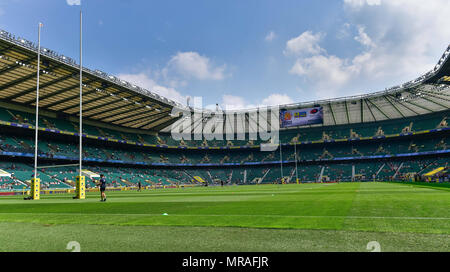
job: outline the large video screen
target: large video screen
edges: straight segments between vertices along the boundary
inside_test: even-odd
[[[280,110],[280,127],[283,128],[297,126],[301,126],[317,124],[323,124],[323,107],[312,107],[314,108],[309,108],[290,110]]]

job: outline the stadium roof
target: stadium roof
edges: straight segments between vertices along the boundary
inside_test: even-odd
[[[386,120],[413,116],[446,110],[450,109],[450,45],[433,70],[416,79],[401,85],[378,92],[363,95],[316,101],[298,103],[279,106],[286,109],[310,107],[320,105],[324,110],[324,125],[335,125]],[[93,71],[83,66],[83,117],[93,120],[131,128],[169,132],[171,125],[181,117],[171,114],[173,107],[194,112],[192,109],[147,90],[97,70]],[[35,106],[36,90],[37,48],[34,43],[18,38],[7,32],[0,30],[0,101],[31,106]],[[78,115],[79,109],[79,65],[72,59],[45,48],[41,48],[40,104],[40,108],[59,113]],[[248,113],[257,109],[236,112],[244,115],[247,122],[251,119]],[[199,109],[213,117],[214,111]],[[198,121],[204,125],[209,116]],[[194,124],[193,129],[198,125]]]
[[[323,110],[324,122],[320,125],[311,125],[314,126],[328,126],[380,121],[403,118],[442,111],[450,110],[450,44],[435,67],[430,71],[414,80],[408,82],[382,91],[361,95],[322,100],[296,103],[285,105],[280,105],[279,109],[298,109],[311,107],[322,106]],[[248,113],[259,109],[246,109],[248,110],[236,112],[245,115],[245,126],[248,130],[250,123],[254,124],[257,122],[250,122],[252,118]],[[166,128],[161,131],[169,132],[171,128]],[[227,125],[226,114],[224,120],[224,125]],[[214,116],[214,112],[209,111],[210,116]],[[284,129],[296,129],[294,127]],[[200,122],[206,123],[204,119]]]
[[[83,67],[83,117],[98,121],[104,122],[131,128],[148,129],[157,130],[166,127],[177,119],[171,115],[172,108],[180,104],[100,71],[93,71]],[[37,68],[37,49],[34,44],[24,39],[16,38],[6,31],[0,30],[0,100],[10,103],[24,104],[28,106],[35,105],[36,96]],[[40,99],[39,107],[47,110],[72,115],[79,115],[79,66],[70,58],[58,54],[51,50],[41,47]]]

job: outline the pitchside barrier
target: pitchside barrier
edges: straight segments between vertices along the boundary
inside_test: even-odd
[[[40,179],[38,178],[33,178],[31,179],[30,194],[29,194],[33,200],[39,200],[40,198]]]
[[[76,189],[47,189],[45,190],[40,190],[40,195],[66,194],[70,194],[77,193]],[[150,190],[153,189],[159,189],[180,188],[197,187],[198,185],[161,185],[156,185],[152,186],[144,186],[141,188]],[[0,192],[0,196],[21,195],[30,195],[30,189],[25,188],[21,191],[16,191]],[[110,191],[130,191],[137,190],[137,187],[110,187],[105,190]],[[99,188],[85,188],[85,192],[99,192]]]
[[[78,199],[85,199],[86,188],[85,187],[85,176],[77,176],[76,178],[76,182],[75,197],[73,198]]]

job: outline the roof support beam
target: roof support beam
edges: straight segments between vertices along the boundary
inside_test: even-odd
[[[126,92],[122,90],[118,90],[117,92],[113,94],[113,97],[117,98],[122,100],[123,98],[118,95]],[[86,100],[88,101],[83,102],[83,107],[88,104],[94,102],[98,100],[98,98],[93,98],[95,99]],[[62,111],[70,110],[73,108],[79,107],[79,105],[76,105],[72,106],[62,109]],[[111,103],[112,102],[108,102],[98,106],[98,107],[102,107],[107,105]],[[93,108],[89,108],[91,109],[86,109],[86,113],[87,112]],[[103,113],[113,109],[109,109],[109,110],[102,112]],[[95,115],[97,114],[101,114],[99,113],[95,113]],[[87,114],[86,117],[89,117]],[[116,101],[119,102],[120,100]],[[79,97],[78,94],[77,97]],[[85,115],[84,112],[83,115]]]
[[[389,100],[386,95],[383,95],[383,99],[384,97],[386,101],[387,100],[391,105],[403,118],[405,117],[403,113],[396,107],[394,103],[391,103],[393,102]]]
[[[386,115],[378,106],[369,99],[368,98],[368,102],[371,104],[380,112],[387,118],[385,119],[392,119]]]
[[[134,104],[130,104],[123,106],[119,106],[112,108],[110,108],[103,110],[102,111],[89,114],[86,114],[86,117],[91,117],[95,115],[100,115],[106,113],[115,111],[120,109],[123,108],[126,110],[114,113],[113,113],[105,117],[101,117],[103,118],[98,120],[103,120],[109,118],[113,116],[118,115],[129,112],[132,112],[136,110],[137,105],[133,103]],[[110,104],[113,102],[108,102],[110,103],[105,103],[101,105],[97,106],[98,107],[102,107]],[[123,103],[123,100],[121,99],[114,102],[112,103],[118,103],[122,101]],[[127,108],[130,106],[135,107],[131,109],[129,109]],[[91,108],[86,110],[87,112],[93,109],[94,108]]]
[[[364,100],[360,99],[360,122],[362,123],[364,122],[363,109],[363,101]]]
[[[264,131],[268,129],[269,127],[269,120],[267,118],[267,113],[271,112],[272,110],[272,109],[265,111],[262,112],[266,113],[265,115],[261,113],[261,111],[262,110],[258,109],[258,114],[259,122],[258,124],[261,129],[261,131]],[[266,124],[267,127],[266,128],[260,127],[264,124]],[[226,126],[225,128],[224,126],[224,132],[225,130]],[[224,124],[225,126],[225,121]],[[225,116],[226,118],[226,115]]]
[[[89,117],[93,115],[99,114],[100,113],[95,113],[88,115],[90,114],[86,113],[94,109],[93,107],[89,108],[85,107],[87,105],[93,102],[95,102],[99,100],[99,98],[97,97],[84,101],[83,102],[83,116],[85,117]],[[102,107],[108,105],[112,103],[116,103],[122,101],[122,100],[120,97],[119,99],[113,102],[110,101],[97,106],[95,107]],[[75,108],[79,108],[79,104],[76,104],[59,110],[61,111],[65,111],[70,110]],[[109,95],[105,95],[101,98],[105,98],[110,96]],[[111,110],[109,109],[104,112]]]
[[[2,75],[17,68],[22,67],[22,65],[20,64],[15,64],[11,66],[8,66],[8,67],[1,70],[0,71],[0,75]],[[34,57],[32,58],[28,58],[20,62],[27,63],[32,60],[36,58]]]
[[[173,118],[173,119],[165,123],[158,125],[152,128],[154,129],[152,130],[159,131],[165,128],[170,126],[180,119],[181,118],[183,117],[176,117],[178,118]]]
[[[158,120],[149,126],[146,126],[145,129],[152,129],[157,126],[161,124],[165,124],[173,120],[171,118],[169,115],[168,117],[162,118]]]
[[[432,96],[433,95],[439,95],[443,96],[450,97],[450,94],[444,93],[443,94],[440,90],[439,92],[429,91],[422,90],[421,92],[428,94]],[[444,90],[450,89],[450,87],[443,89]],[[439,98],[442,99],[444,98]]]
[[[43,84],[38,87],[41,89],[43,89],[54,84],[56,84],[60,82],[68,79],[74,75],[72,75],[70,74],[65,76]],[[25,95],[31,92],[35,92],[36,91],[36,87],[32,87],[34,88],[30,88],[7,98],[12,100],[24,95]],[[40,100],[43,100],[50,96],[52,96],[48,94],[40,97]],[[35,99],[31,99],[23,103],[27,104],[31,103],[35,101]]]
[[[346,111],[347,123],[350,124],[349,113],[348,109],[347,100],[344,101]]]
[[[159,118],[157,118],[143,125],[138,127],[140,129],[145,128],[143,127],[148,127],[145,129],[148,129],[153,128],[153,127],[162,123],[161,121],[165,119],[172,118],[172,117],[168,115],[164,115],[166,116],[163,116]]]
[[[73,85],[59,90],[55,92],[45,95],[40,98],[42,101],[53,96],[58,95],[67,91],[69,91],[76,88],[77,86],[79,89],[79,82],[77,85]],[[89,84],[96,81],[94,80],[96,79],[91,79],[82,83],[88,85]],[[68,76],[65,77],[58,80],[55,80],[55,83],[57,83],[64,80],[68,79]]]
[[[175,124],[173,128],[172,126],[173,131],[180,131],[180,129],[184,130],[183,124],[184,122],[180,119],[185,119],[185,116],[181,115],[179,117],[173,118],[177,120],[176,121],[181,120],[181,121]],[[164,129],[165,127],[162,128],[157,131]],[[174,122],[170,124],[172,124],[176,122],[174,121]],[[162,126],[161,124],[159,127]]]
[[[131,109],[126,109],[123,111],[112,113],[99,119],[98,120],[102,121],[106,119],[108,119],[115,116],[117,117],[120,115],[136,111],[137,109],[135,108],[139,106],[135,104],[134,105],[135,107]],[[112,119],[108,121],[110,122],[114,122],[119,121],[126,118],[133,117],[133,116],[145,113],[146,112],[141,112],[131,115],[129,115],[125,117],[120,117],[117,119]],[[121,108],[117,108],[115,109],[110,109],[111,112],[117,110]],[[102,112],[104,113],[96,113],[96,115],[100,115],[107,112]],[[146,106],[145,105],[140,108],[141,109]],[[152,109],[147,109],[150,111],[152,111]]]
[[[23,77],[22,77],[11,82],[4,84],[0,86],[0,90],[3,91],[3,90],[13,86],[17,85],[26,81],[33,78],[34,77],[36,77],[36,73],[32,73],[27,76]]]
[[[126,119],[145,114],[149,112],[143,112],[135,113],[133,114],[120,117],[119,116],[124,114],[131,113],[141,109],[132,108],[130,109],[125,109],[125,111],[117,112],[116,112],[96,120],[103,121],[110,118],[112,118],[107,122],[117,122]],[[151,111],[150,108],[149,111]],[[115,117],[116,117],[115,120],[114,117]],[[120,118],[117,118],[118,116]]]
[[[165,114],[169,113],[169,111],[164,111],[166,112],[163,112],[156,114],[153,115],[148,118],[140,119],[140,118],[133,121],[127,122],[125,122],[119,125],[130,127],[134,127],[139,128],[146,125],[150,124],[156,120],[158,120],[158,116],[161,116]]]
[[[112,122],[116,124],[129,123],[141,118],[146,118],[151,117],[157,114],[158,113],[154,113],[149,115],[147,114],[154,112],[154,110],[150,110],[146,112],[141,112],[136,114],[128,115],[124,117],[118,118],[120,119],[112,120],[111,120],[107,122]]]
[[[63,99],[59,101],[56,101],[52,103],[45,106],[46,108],[50,108],[59,104],[62,104],[74,99],[79,98],[79,94],[77,94]],[[58,94],[61,93],[72,90],[72,89],[79,88],[79,82],[77,85],[73,85],[58,91]],[[83,95],[89,95],[96,92],[95,88],[91,90],[86,92],[87,93],[83,93]],[[95,81],[96,80],[91,80],[85,83],[83,84],[89,84]],[[49,97],[46,97],[41,100],[47,98]]]
[[[374,120],[374,121],[378,121],[377,120],[374,114],[367,101],[367,99],[364,99],[365,102],[367,107],[369,110],[369,111],[371,114]]]
[[[17,79],[11,82],[9,82],[0,86],[0,90],[3,91],[3,90],[22,83],[37,76],[35,72],[33,72],[27,76]],[[57,65],[53,67],[47,70],[50,72],[55,69],[59,67],[61,65]]]
[[[437,102],[429,98],[424,97],[420,97],[423,99],[435,104],[440,106],[444,108],[448,108],[448,107]]]
[[[328,104],[332,115],[333,121],[335,125],[337,124],[334,112],[332,107],[332,103],[330,103]]]
[[[440,93],[438,94],[425,91],[423,92],[425,93],[429,96],[436,98],[440,100],[444,100],[445,101],[450,102],[450,99],[444,98],[439,96],[442,96],[440,95],[450,97],[450,95]]]
[[[13,46],[15,45],[10,45],[12,46],[8,46],[1,50],[0,49],[0,54],[2,54],[15,47]]]
[[[150,110],[148,111],[142,111],[138,113],[130,115],[127,115],[115,120],[109,120],[108,122],[120,125],[126,123],[130,123],[139,119],[151,117],[154,115],[158,114],[156,113],[148,115],[150,113],[154,111]]]
[[[206,118],[203,116],[199,116],[199,118],[196,118],[196,114],[194,112],[192,119],[190,120],[193,120],[192,131],[191,129],[191,134],[195,134],[195,130],[196,131],[198,126],[201,126],[201,131],[203,131],[203,118]]]
[[[403,103],[398,104],[401,105],[409,110],[415,114],[417,115],[420,113],[418,113],[414,110]],[[395,99],[392,95],[388,95],[391,97],[389,98]]]
[[[419,105],[415,103],[408,101],[404,101],[402,102],[407,103],[415,106],[421,108],[430,112],[434,112],[433,110],[429,109],[428,108],[421,105]]]
[[[248,125],[248,132],[250,133],[251,129],[252,130],[255,132],[262,131],[260,130],[261,128],[262,122],[260,123],[259,124],[257,120],[258,118],[259,117],[253,116],[253,113],[249,113],[251,112],[247,113]],[[252,127],[255,126],[256,126],[256,128]],[[214,127],[214,131],[215,133],[215,129]],[[251,118],[254,117],[256,118]],[[224,123],[223,121],[222,124]]]
[[[132,120],[129,120],[121,123],[116,125],[119,125],[124,126],[131,127],[135,125],[140,124],[144,122],[146,122],[150,120],[154,120],[155,118],[163,113],[162,112],[161,112],[158,113],[146,116],[141,116]],[[169,111],[165,111],[164,113],[166,113]]]

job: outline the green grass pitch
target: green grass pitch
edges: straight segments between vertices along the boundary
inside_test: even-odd
[[[382,251],[450,251],[450,186],[421,186],[408,184],[372,183],[308,184],[211,187],[113,192],[107,192],[107,202],[99,202],[99,193],[90,193],[86,200],[73,200],[70,195],[42,195],[39,201],[24,201],[20,196],[0,197],[0,251],[66,251],[68,241],[78,241],[83,251],[366,251],[369,241],[378,241]]]

